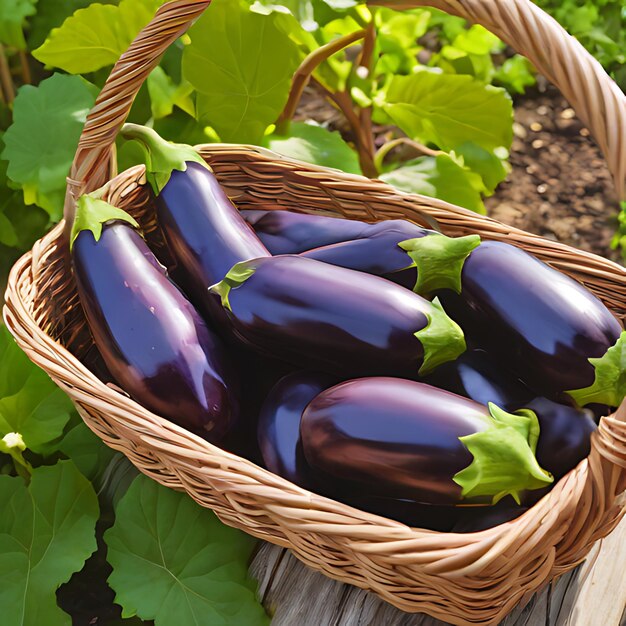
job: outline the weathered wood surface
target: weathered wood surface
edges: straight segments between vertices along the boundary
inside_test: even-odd
[[[265,543],[257,552],[251,567],[252,574],[259,579],[259,592],[266,607],[273,616],[272,626],[445,626],[444,622],[419,614],[409,614],[399,611],[373,594],[330,579],[308,568],[285,549]],[[501,626],[626,626],[626,518],[609,537],[596,545],[587,560],[575,570],[566,574],[532,598],[528,604],[515,610],[502,622]]]

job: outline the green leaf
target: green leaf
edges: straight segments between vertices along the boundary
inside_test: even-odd
[[[589,358],[589,362],[595,367],[595,378],[593,384],[586,388],[566,391],[580,407],[592,403],[605,404],[612,407],[618,407],[626,395],[626,331],[624,331],[613,346],[600,358]]]
[[[79,421],[68,431],[58,445],[58,450],[71,459],[85,477],[93,482],[97,480],[116,453],[115,451],[104,444],[101,439],[88,428],[83,422]]]
[[[121,0],[119,6],[95,3],[84,9],[80,9],[64,21],[62,25],[52,31],[42,46],[33,51],[33,56],[45,65],[60,68],[72,74],[83,74],[95,71],[103,67],[113,65],[130,44],[137,34],[152,18],[158,7],[162,4],[162,0]]]
[[[47,443],[60,436],[72,410],[72,402],[52,381],[43,370],[34,365],[17,345],[5,327],[0,327],[0,437],[12,432],[19,433],[28,448],[36,452],[41,451]]]
[[[257,143],[261,140],[268,125],[275,121],[287,100],[293,73],[301,57],[300,49],[276,23],[281,14],[273,12],[265,16],[252,11],[238,0],[215,0],[189,32],[191,43],[183,52],[183,75],[198,92],[196,102],[198,119],[214,128],[223,141]]]
[[[408,240],[398,243],[399,247],[406,251],[417,270],[417,280],[414,291],[424,297],[444,289],[450,289],[460,294],[462,290],[462,271],[465,261],[474,249],[481,244],[480,236],[476,234],[459,237],[449,237],[438,233],[434,233],[428,236]]]
[[[102,200],[97,197],[97,191],[92,194],[87,194],[80,197],[78,201],[74,220],[72,227],[69,245],[71,249],[78,235],[84,230],[92,232],[95,242],[99,241],[102,231],[103,225],[110,221],[124,221],[139,230],[139,225],[135,219],[131,217],[128,213]]]
[[[36,9],[35,5],[38,0],[0,0],[0,43],[23,50],[27,47],[24,37],[24,27],[26,24],[26,19],[36,13]]]
[[[72,618],[57,607],[55,590],[83,567],[84,561],[96,550],[95,527],[99,514],[97,498],[91,485],[70,461],[61,461],[54,465],[34,469],[29,487],[21,478],[0,476],[0,502],[4,503],[0,511],[0,605],[3,611],[2,626],[70,626]]]
[[[503,181],[509,173],[510,169],[508,162],[501,159],[493,153],[470,141],[457,146],[454,151],[457,162],[462,158],[464,166],[481,177],[483,184],[483,192],[487,195],[492,195],[499,183]]]
[[[401,190],[410,193],[417,193],[431,197],[435,197],[480,213],[484,215],[485,211],[480,191],[485,190],[481,177],[459,163],[448,154],[441,154],[435,157],[421,157],[397,169],[381,175],[381,179]]]
[[[539,423],[536,414],[532,410],[524,409],[512,414],[501,409],[489,402],[490,422],[485,430],[459,438],[473,456],[473,461],[469,466],[456,474],[453,479],[462,489],[462,497],[469,500],[486,496],[491,497],[493,505],[509,494],[520,504],[520,494],[524,491],[544,488],[554,480],[551,474],[541,468],[535,456],[536,445],[539,437]]]
[[[149,74],[147,81],[147,86],[150,97],[152,114],[154,119],[160,119],[169,115],[173,112],[174,106],[177,106],[188,114],[193,116],[195,112],[195,108],[191,96],[193,89],[190,84],[184,81],[180,84],[175,84],[173,80],[167,75],[162,67],[158,66]]]
[[[400,128],[409,136],[424,143],[433,143],[443,150],[450,151],[469,140],[488,150],[493,150],[499,147],[510,147],[512,136],[513,108],[508,94],[502,89],[483,84],[466,75],[439,74],[428,71],[422,71],[410,76],[394,76],[388,88],[385,101],[381,103],[383,108]]]
[[[361,174],[357,153],[349,147],[338,132],[328,130],[316,125],[299,122],[295,122],[290,125],[288,136],[270,135],[264,140],[264,145],[274,151],[289,157],[310,163],[342,170],[350,173]]]
[[[29,50],[33,50],[42,44],[52,29],[61,25],[65,19],[72,15],[75,11],[86,7],[91,4],[93,0],[37,0],[37,12],[30,21],[30,25],[29,32],[27,37]],[[97,0],[101,4],[112,4],[117,3],[117,0]]]
[[[222,524],[210,510],[201,507],[186,495],[163,487],[144,476],[138,476],[117,506],[115,525],[105,533],[109,562],[114,569],[108,580],[116,595],[115,601],[122,606],[124,618],[136,615],[145,620],[154,618],[156,626],[168,626],[172,624],[193,624],[197,626],[228,626],[236,624],[251,626],[269,623],[267,617],[255,598],[256,583],[247,576],[247,564],[255,541],[246,535]]]
[[[29,85],[21,87],[14,103],[14,121],[3,137],[5,148],[1,156],[9,162],[7,173],[10,179],[22,186],[26,204],[36,203],[48,212],[53,221],[61,218],[66,185],[66,180],[86,117],[95,100],[91,86],[79,77],[55,74],[35,87]]]
[[[432,303],[431,311],[427,314],[428,322],[427,326],[414,334],[422,345],[424,354],[422,365],[419,370],[420,376],[425,376],[444,363],[454,360],[466,350],[466,344],[463,331],[460,326],[446,314],[439,300],[435,298]]]

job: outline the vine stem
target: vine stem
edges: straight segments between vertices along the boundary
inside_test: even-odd
[[[12,103],[15,97],[15,88],[11,76],[10,70],[7,59],[4,46],[0,43],[0,82],[1,82],[6,102],[10,104]]]
[[[437,156],[446,153],[440,150],[435,150],[430,148],[407,137],[400,137],[387,142],[379,148],[375,155],[374,160],[376,166],[379,172],[382,168],[385,157],[394,149],[400,145],[407,145],[417,152],[427,156]]]
[[[319,65],[334,54],[365,37],[366,33],[366,29],[362,29],[338,38],[311,52],[303,61],[294,74],[287,102],[276,123],[277,131],[280,134],[286,132],[289,124],[294,115],[304,89],[311,79],[312,74]]]
[[[19,50],[18,54],[19,56],[21,71],[22,79],[24,84],[32,84],[32,76],[28,59],[28,56],[24,50]]]
[[[375,148],[372,121],[372,106],[360,108],[359,115],[360,129],[364,143],[363,148],[366,152],[365,158],[366,168],[368,171],[367,176],[372,177],[377,177],[380,170],[376,165],[375,158]],[[370,78],[373,70],[373,56],[376,43],[376,38],[375,15],[372,9],[371,19],[367,26],[358,65],[357,72],[359,68],[363,68],[368,78]]]

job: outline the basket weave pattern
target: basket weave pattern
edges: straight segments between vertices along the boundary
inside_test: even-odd
[[[201,505],[212,508],[223,521],[262,539],[291,548],[302,561],[334,578],[372,590],[404,611],[422,611],[455,624],[494,623],[541,586],[581,562],[596,540],[609,534],[624,513],[623,495],[626,485],[626,406],[603,420],[592,441],[592,453],[554,487],[550,493],[520,518],[489,530],[470,534],[440,533],[414,529],[306,491],[240,457],[227,453],[138,405],[123,392],[97,376],[99,366],[71,276],[65,236],[67,224],[61,222],[13,267],[6,295],[5,322],[22,348],[72,399],[88,426],[111,447],[121,451],[142,471],[168,487],[185,491]],[[286,159],[259,147],[211,144],[199,148],[230,196],[240,208],[294,209],[367,220],[405,218],[420,222],[422,212],[438,220],[446,235],[477,234],[517,245],[588,285],[622,320],[626,320],[626,270],[609,261],[527,233],[432,198],[402,194],[384,183]],[[101,186],[114,168],[112,143],[139,86],[162,52],[207,5],[207,1],[177,0],[164,6],[116,67],[85,127],[68,187],[67,219],[72,217],[73,199],[82,192]],[[626,142],[618,140],[626,119],[624,97],[618,98],[607,76],[591,63],[601,90],[576,96],[580,101],[597,103],[586,111],[608,159],[622,189]],[[136,167],[108,181],[104,198],[133,214],[147,232],[155,228],[152,196],[145,184],[143,167]],[[442,8],[489,23],[479,9],[493,17],[500,9],[505,13],[496,34],[518,32],[506,26],[515,10],[527,16],[517,24],[520,31],[545,17],[525,0],[472,2],[432,2]],[[607,118],[620,120],[609,140]]]

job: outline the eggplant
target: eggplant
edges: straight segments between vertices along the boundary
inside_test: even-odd
[[[557,398],[567,392],[580,406],[592,402],[616,406],[624,396],[626,385],[619,380],[625,366],[621,362],[621,348],[615,343],[626,341],[621,325],[604,304],[581,284],[520,249],[502,242],[492,241],[481,242],[477,235],[454,239],[437,234],[433,236],[411,240],[400,244],[414,261],[418,270],[416,293],[438,296],[448,312],[474,340],[505,363],[542,395]]]
[[[307,488],[311,488],[311,481],[302,465],[302,460],[298,452],[300,420],[306,405],[317,395],[335,382],[335,378],[325,373],[300,371],[281,378],[268,394],[260,410],[258,426],[258,442],[265,467],[274,473],[287,479],[295,484]]]
[[[314,214],[297,213],[292,211],[274,210],[242,210],[241,215],[251,226],[257,235],[272,255],[296,254],[320,247],[360,238],[368,235],[374,225],[360,221]],[[404,239],[410,238],[417,235],[410,235]],[[393,220],[394,223],[401,220]]]
[[[494,506],[486,507],[458,507],[461,512],[451,530],[453,533],[464,533],[479,532],[508,522],[517,518],[527,511],[530,507],[515,504],[508,501],[503,501]]]
[[[381,278],[294,255],[261,258],[237,264],[211,292],[219,297],[234,336],[257,351],[283,359],[305,368],[317,369],[345,377],[374,374],[414,376],[427,373],[442,363],[456,358],[465,348],[463,333],[436,303],[432,303],[401,287]]]
[[[71,240],[71,257],[79,298],[95,343],[109,371],[121,388],[144,407],[217,444],[221,443],[236,426],[238,418],[238,384],[226,358],[220,339],[209,330],[199,314],[169,278],[136,229],[137,224],[127,213],[91,196],[84,196],[79,199]]]
[[[303,456],[300,441],[300,420],[305,407],[322,391],[332,386],[337,379],[322,372],[299,371],[287,375],[278,381],[267,396],[261,410],[258,427],[258,439],[264,465],[267,469],[297,485],[325,496],[339,499],[350,505],[365,511],[399,521],[410,526],[448,532],[468,514],[463,507],[423,505],[414,501],[370,496],[366,493],[339,492],[330,485],[316,480],[307,466]]]
[[[209,167],[198,153],[189,146],[169,143],[151,129],[133,124],[126,124],[121,132],[125,138],[139,141],[147,153],[147,177],[156,195],[156,209],[157,219],[171,254],[177,265],[183,288],[201,310],[210,318],[214,316],[213,301],[207,294],[208,288],[222,280],[228,271],[238,262],[271,255],[229,199]]]
[[[283,211],[269,211],[249,210],[241,212],[273,255],[282,254],[297,254],[331,264],[380,276],[408,288],[413,288],[416,282],[416,267],[398,244],[406,239],[422,237],[434,233],[406,220],[388,220],[372,224],[345,219]]]
[[[300,430],[303,453],[307,464],[318,480],[336,489],[377,497],[405,499],[432,505],[449,505],[490,502],[494,504],[509,494],[519,503],[523,491],[543,488],[553,482],[553,477],[540,467],[534,454],[540,433],[537,418],[531,410],[510,414],[492,404],[488,408],[473,401],[423,383],[385,377],[353,379],[339,384],[319,394],[307,406],[302,416]]]
[[[558,479],[565,475],[589,455],[591,434],[596,430],[596,425],[589,411],[555,402],[539,396],[483,350],[469,350],[453,362],[447,363],[425,378],[424,382],[468,398],[484,405],[491,402],[507,411],[530,409],[537,415],[540,431],[536,452],[536,457],[540,465]]]

